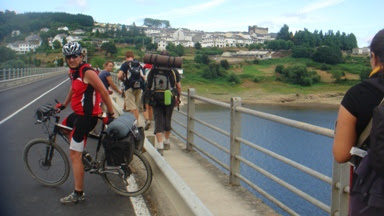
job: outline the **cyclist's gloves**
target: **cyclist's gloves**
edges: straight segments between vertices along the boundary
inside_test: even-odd
[[[115,114],[113,113],[109,113],[106,115],[108,116],[103,119],[103,123],[107,125],[111,123],[114,119],[113,115]]]
[[[60,103],[57,103],[55,107],[56,107],[57,111],[57,112],[61,112],[60,111],[65,109],[67,107]]]

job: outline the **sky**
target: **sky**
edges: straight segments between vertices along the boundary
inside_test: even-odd
[[[326,32],[330,30],[344,32],[348,34],[352,33],[356,36],[359,47],[369,46],[371,40],[378,31],[384,28],[383,0],[188,0],[111,0],[107,1],[97,0],[55,0],[51,1],[43,0],[0,0],[0,11],[10,10],[17,13],[34,12],[64,12],[72,14],[83,14],[92,16],[94,21],[104,23],[117,23],[129,25],[134,23],[138,26],[142,25],[145,18],[168,20],[172,28],[187,28],[191,30],[214,31],[248,31],[248,26],[256,25],[260,27],[268,28],[269,33],[278,33],[284,24],[288,25],[289,31],[294,33],[305,28],[312,32],[316,30]]]

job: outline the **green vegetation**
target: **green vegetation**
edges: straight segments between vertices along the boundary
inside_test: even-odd
[[[250,44],[245,47],[205,48],[199,43],[190,48],[185,48],[181,45],[168,44],[166,48],[171,55],[183,57],[184,61],[183,67],[184,73],[183,86],[199,88],[204,92],[217,93],[239,93],[247,91],[251,88],[273,93],[287,94],[299,92],[303,94],[321,92],[344,91],[350,86],[362,79],[367,78],[370,71],[369,59],[363,57],[351,56],[349,53],[352,48],[357,47],[355,35],[329,31],[325,33],[321,31],[310,32],[306,29],[295,33],[289,32],[289,27],[285,24],[277,35],[277,40],[270,41],[263,44]],[[123,61],[126,51],[130,50],[134,52],[136,58],[142,61],[146,51],[156,52],[157,44],[153,44],[140,28],[136,27],[135,23],[128,27],[123,24],[121,29],[113,29],[106,26],[109,31],[92,33],[94,22],[92,17],[84,15],[72,15],[64,13],[32,13],[18,14],[8,11],[0,12],[0,39],[4,42],[11,42],[25,38],[26,34],[39,32],[40,36],[43,40],[42,46],[34,53],[19,55],[4,46],[0,46],[0,67],[62,66],[64,62],[61,53],[61,45],[53,43],[53,49],[48,44],[48,38],[60,33],[66,33],[66,31],[56,31],[58,26],[67,26],[72,30],[80,28],[86,31],[85,39],[81,43],[88,51],[88,60],[95,67],[102,68],[105,60]],[[285,57],[266,59],[248,59],[241,62],[233,62],[229,59],[219,58],[223,52],[236,52],[240,50],[253,50],[264,49],[276,51]],[[156,27],[170,27],[169,21],[145,18],[145,25]],[[20,29],[24,34],[14,37],[10,37],[10,31]],[[95,38],[110,41],[102,44],[95,44]],[[40,32],[43,27],[50,28],[48,32]]]

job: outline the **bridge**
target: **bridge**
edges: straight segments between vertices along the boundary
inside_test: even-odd
[[[275,215],[279,214],[244,187],[246,185],[254,190],[282,210],[284,215],[300,215],[296,211],[277,199],[257,185],[257,182],[252,182],[241,172],[241,166],[245,165],[267,177],[271,181],[275,182],[312,204],[314,208],[318,208],[326,215],[347,215],[348,207],[349,179],[349,166],[345,164],[339,164],[333,161],[333,171],[332,176],[327,176],[301,164],[269,150],[241,137],[241,115],[245,114],[282,124],[312,133],[331,138],[333,137],[333,131],[329,129],[245,108],[241,103],[241,98],[231,98],[229,104],[196,95],[195,89],[188,89],[188,92],[183,92],[183,104],[186,111],[175,111],[175,115],[180,115],[186,117],[184,122],[174,119],[173,125],[177,125],[185,131],[173,131],[171,150],[165,151],[164,157],[159,155],[154,147],[155,139],[151,130],[146,131],[145,154],[150,161],[154,172],[154,181],[146,197],[150,197],[150,202],[154,206],[152,210],[159,215]],[[244,145],[295,168],[299,171],[330,185],[331,193],[331,204],[327,205],[316,198],[271,173],[266,169],[255,164],[248,160],[241,154],[240,147]],[[195,118],[196,103],[207,103],[229,110],[230,129],[227,131],[206,122],[202,119]],[[8,78],[10,73],[4,73],[0,72],[0,89],[8,88],[12,85],[20,85],[52,76],[52,71],[17,76],[13,78]],[[195,127],[197,123],[220,133],[229,138],[229,149],[216,142],[214,138],[197,133]],[[199,146],[195,141],[197,137],[204,140],[218,151],[224,152],[228,159],[228,163],[223,163],[214,155],[209,153]],[[112,96],[116,113],[122,113],[122,105],[123,99],[115,93]],[[141,115],[139,124],[143,125],[143,119]],[[64,73],[65,69],[61,68],[60,73]]]

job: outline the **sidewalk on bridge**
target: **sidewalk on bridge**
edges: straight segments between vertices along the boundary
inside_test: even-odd
[[[229,184],[229,177],[204,158],[196,151],[187,151],[185,144],[174,136],[171,135],[171,149],[164,151],[164,159],[190,188],[207,208],[211,211],[213,215],[266,215],[271,216],[278,215],[274,210],[265,204],[244,188],[240,186],[233,186]],[[177,215],[172,209],[171,204],[167,203],[167,198],[163,197],[167,192],[161,189],[152,190],[157,193],[151,193],[152,201],[155,206],[156,215]],[[123,98],[115,93],[112,97],[123,108]],[[145,136],[154,136],[153,131],[154,125],[152,124],[149,130],[145,131]],[[144,126],[144,119],[141,114],[139,120],[139,125]],[[153,181],[156,182],[156,174]]]

